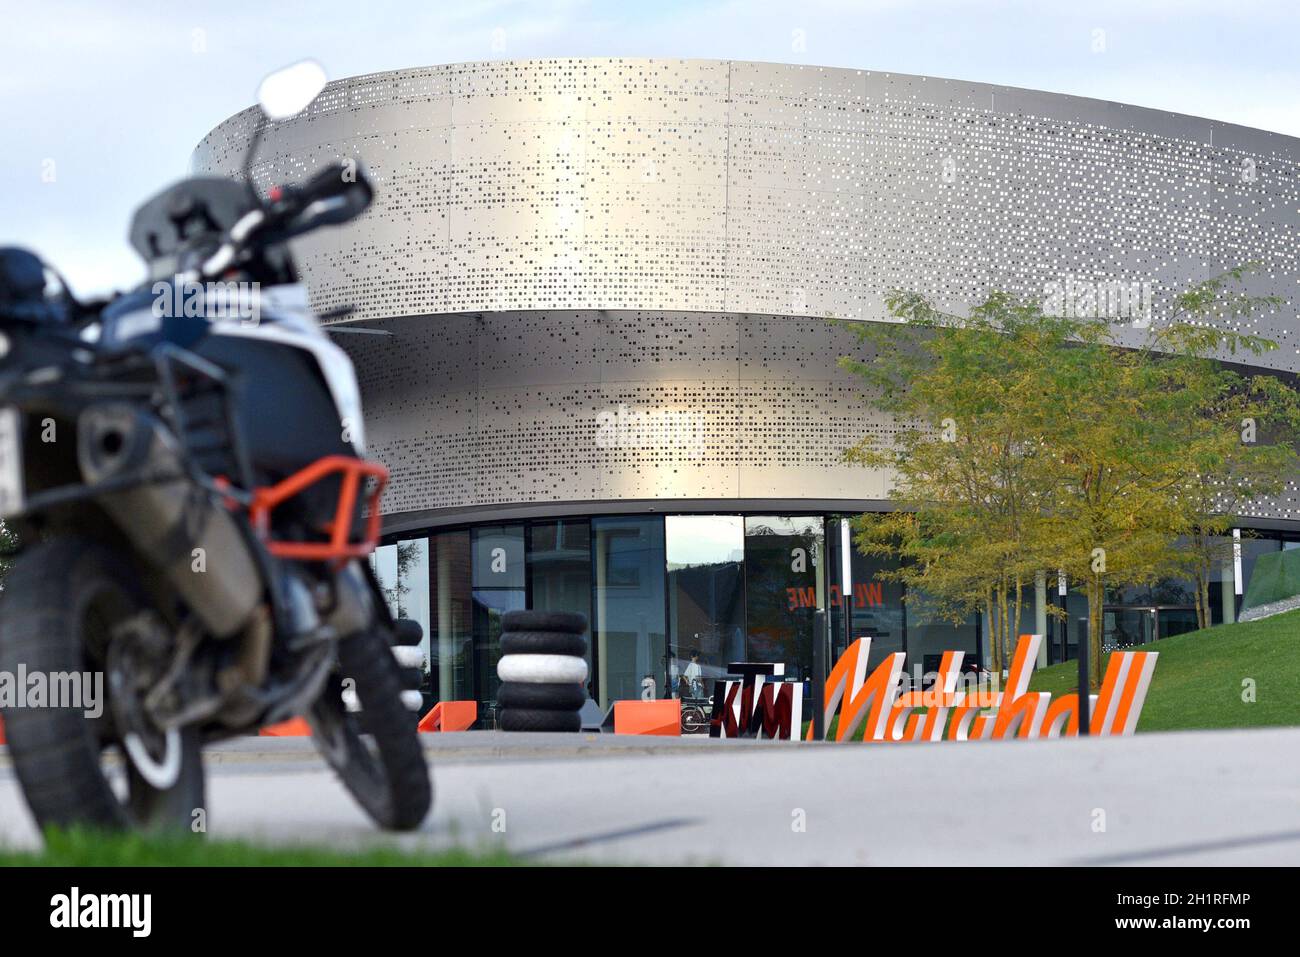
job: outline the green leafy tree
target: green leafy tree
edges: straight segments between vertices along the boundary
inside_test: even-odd
[[[1040,305],[995,293],[962,317],[942,312],[921,295],[899,292],[887,297],[888,309],[904,326],[857,326],[855,331],[874,348],[868,359],[843,359],[844,366],[864,377],[869,403],[895,417],[900,433],[885,447],[862,441],[846,452],[848,460],[890,470],[898,513],[859,522],[858,547],[903,559],[896,576],[926,593],[953,618],[981,607],[990,624],[992,666],[1005,668],[1018,634],[1021,591],[1041,570],[1060,569],[1088,596],[1092,682],[1099,685],[1103,610],[1108,589],[1149,584],[1189,568],[1198,579],[1198,605],[1208,622],[1208,581],[1238,504],[1278,489],[1292,471],[1299,421],[1296,392],[1276,376],[1244,378],[1217,360],[1222,357],[1274,348],[1272,343],[1206,322],[1208,316],[1240,316],[1276,303],[1237,292],[1245,267],[1194,286],[1176,300],[1174,312],[1136,347],[1118,340],[1115,324],[1101,318],[1045,316]],[[1269,423],[1269,440],[1243,441],[1247,421]]]
[[[905,581],[911,594],[925,594],[939,615],[957,621],[976,609],[983,611],[990,636],[990,666],[996,671],[1008,666],[1019,631],[1023,593],[1043,564],[1042,519],[1056,477],[1044,459],[1049,419],[1033,386],[1042,351],[1067,339],[1073,325],[1044,319],[1036,309],[997,293],[962,318],[943,313],[922,296],[898,292],[886,300],[892,314],[907,323],[905,336],[894,327],[854,326],[855,331],[873,348],[869,359],[846,358],[843,364],[868,382],[874,406],[893,415],[900,427],[892,444],[879,448],[866,439],[847,451],[847,460],[888,470],[898,477],[891,492],[901,509],[885,517],[865,516],[857,524],[857,546],[874,554],[896,554],[903,561],[893,576]]]
[[[1276,347],[1269,341],[1248,337],[1238,340],[1205,333],[1206,323],[1241,318],[1282,305],[1278,297],[1252,297],[1238,288],[1251,267],[1243,266],[1195,285],[1178,297],[1163,342],[1158,332],[1156,342],[1178,358],[1163,360],[1170,375],[1169,387],[1188,395],[1192,413],[1174,425],[1183,427],[1178,439],[1184,462],[1175,502],[1182,514],[1181,568],[1194,582],[1194,598],[1199,628],[1211,625],[1210,587],[1222,567],[1233,559],[1232,533],[1253,501],[1280,494],[1297,470],[1296,436],[1300,433],[1300,395],[1280,378],[1269,375],[1245,376],[1217,361],[1214,351],[1225,346],[1231,355],[1240,348],[1256,354]]]

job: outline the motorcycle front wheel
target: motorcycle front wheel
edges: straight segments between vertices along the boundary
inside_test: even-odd
[[[390,830],[412,830],[420,825],[432,805],[432,784],[413,715],[401,701],[401,671],[383,632],[373,628],[343,639],[339,645],[339,665],[307,716],[315,745],[351,794],[378,826]],[[349,712],[343,702],[344,681],[350,680],[366,716],[367,733],[363,733],[356,713]]]
[[[0,602],[0,673],[27,676],[27,688],[15,688],[17,694],[32,698],[2,710],[10,754],[25,798],[38,826],[185,831],[206,829],[201,741],[193,728],[165,734],[136,733],[130,739],[114,724],[108,668],[110,644],[122,640],[123,627],[148,607],[130,574],[131,561],[91,539],[65,537],[33,545],[20,555],[5,580]],[[80,701],[53,700],[56,687],[68,690],[80,684]],[[33,695],[34,681],[45,684],[45,701]]]

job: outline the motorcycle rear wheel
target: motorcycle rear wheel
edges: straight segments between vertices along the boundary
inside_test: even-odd
[[[83,826],[114,830],[133,829],[176,832],[206,829],[206,821],[195,827],[204,811],[204,780],[200,739],[195,729],[182,729],[170,744],[179,750],[180,769],[173,785],[156,788],[137,770],[113,723],[108,677],[100,685],[102,713],[88,718],[83,707],[11,707],[3,713],[11,758],[29,808],[39,828]],[[22,666],[28,675],[43,673],[48,684],[55,674],[106,673],[107,647],[116,627],[148,607],[130,574],[131,562],[93,540],[71,536],[36,544],[21,553],[7,577],[0,601],[0,670],[14,676]],[[104,761],[109,747],[120,752],[121,762]]]
[[[419,827],[432,805],[432,784],[413,715],[401,701],[402,681],[400,669],[382,630],[370,629],[344,639],[339,644],[339,666],[307,716],[312,729],[313,742],[344,785],[371,818],[383,829],[403,831]],[[369,734],[362,734],[357,714],[348,712],[342,700],[343,678],[351,679],[364,712]]]

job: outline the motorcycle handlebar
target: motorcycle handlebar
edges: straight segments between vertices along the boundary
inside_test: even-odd
[[[373,189],[364,169],[354,162],[331,164],[299,188],[300,194],[309,203],[342,200],[327,223],[344,222],[364,212],[373,198]],[[328,224],[317,221],[314,225]]]
[[[207,279],[219,276],[232,264],[241,250],[291,239],[326,225],[338,225],[354,219],[367,209],[373,198],[373,189],[365,170],[355,161],[330,164],[304,183],[283,188],[270,202],[244,216],[230,229],[226,241],[203,265],[202,272]]]
[[[338,225],[349,221],[364,212],[373,198],[373,190],[364,169],[353,161],[330,164],[304,183],[284,188],[276,199],[269,205],[267,221],[264,229],[269,241],[283,241],[327,225]]]

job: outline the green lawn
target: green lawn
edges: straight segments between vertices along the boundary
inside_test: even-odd
[[[20,851],[0,849],[0,866],[259,866],[463,867],[468,866],[508,866],[522,863],[519,859],[499,850],[472,851],[460,849],[437,852],[407,852],[394,848],[374,848],[350,852],[317,847],[264,847],[238,841],[223,841],[185,836],[166,838],[133,834],[106,834],[84,830],[48,831],[43,851]]]
[[[1255,622],[1224,625],[1161,640],[1140,649],[1159,652],[1151,685],[1137,731],[1261,727],[1300,724],[1300,609]],[[1035,672],[1030,683],[1031,690],[1049,691],[1055,696],[1077,690],[1077,663],[1068,662]],[[1243,700],[1247,679],[1254,682],[1254,703]]]

